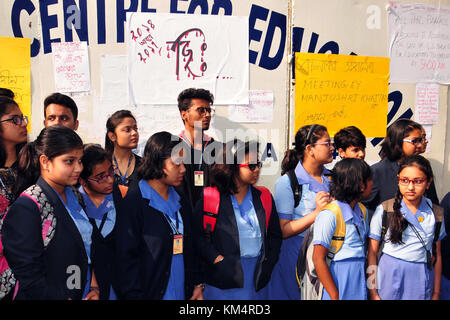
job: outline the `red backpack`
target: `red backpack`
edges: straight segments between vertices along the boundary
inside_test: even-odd
[[[204,195],[203,210],[204,211],[203,218],[203,227],[206,231],[213,232],[215,227],[217,217],[219,209],[220,201],[220,193],[216,187],[206,187],[203,191]],[[265,211],[266,229],[267,230],[272,210],[272,197],[270,192],[267,188],[260,186],[252,186],[257,189],[262,192],[260,198]]]

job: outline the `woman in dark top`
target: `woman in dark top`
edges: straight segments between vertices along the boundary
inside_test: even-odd
[[[83,144],[79,136],[71,129],[61,126],[54,126],[43,129],[35,141],[24,146],[19,154],[17,190],[24,190],[10,208],[4,219],[1,234],[4,255],[16,279],[17,299],[48,300],[61,300],[74,299],[97,300],[100,295],[94,273],[90,266],[90,258],[92,231],[92,226],[85,212],[78,192],[73,186],[77,184],[82,168],[81,160]]]
[[[121,204],[121,211],[117,217],[117,240],[116,244],[119,272],[119,289],[122,299],[155,299],[171,300],[202,299],[202,287],[194,287],[201,283],[199,263],[195,258],[195,247],[194,237],[198,234],[193,228],[191,207],[183,195],[176,192],[174,187],[180,185],[186,170],[182,161],[182,154],[172,154],[175,147],[180,144],[181,139],[166,132],[160,132],[151,136],[145,147],[143,160],[138,170],[140,180],[137,188],[130,190]]]
[[[17,103],[13,100],[7,97],[0,96],[0,219],[6,211],[8,207],[14,200],[13,190],[12,189],[15,183],[17,174],[17,157],[20,150],[25,144],[27,141],[27,128],[28,120],[26,116],[24,117]]]
[[[130,190],[138,186],[139,180],[136,168],[138,168],[142,159],[131,151],[138,146],[139,136],[136,120],[132,113],[128,110],[120,110],[111,115],[108,119],[106,125],[107,130],[105,138],[105,149],[108,154],[110,154],[114,168],[115,176],[115,181],[118,185],[127,187]]]
[[[258,159],[258,144],[254,143],[235,141],[226,145],[219,156],[223,161],[215,164],[210,171],[212,188],[204,192],[203,196],[197,203],[195,210],[195,217],[203,221],[196,220],[202,236],[197,238],[199,249],[205,265],[205,279],[204,298],[208,300],[260,300],[267,299],[267,285],[271,277],[272,271],[278,259],[282,240],[282,235],[276,207],[269,190],[261,187],[254,187],[259,177],[261,164]],[[213,228],[210,219],[213,215],[205,210],[207,205],[217,206],[215,200],[219,203]],[[211,190],[217,190],[215,199],[209,195]]]

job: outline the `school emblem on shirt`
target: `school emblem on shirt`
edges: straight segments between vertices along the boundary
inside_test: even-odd
[[[424,220],[424,218],[420,216],[419,218],[418,216],[418,221],[421,222],[425,221]]]

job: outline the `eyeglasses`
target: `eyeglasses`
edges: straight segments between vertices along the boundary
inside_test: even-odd
[[[261,169],[262,167],[262,162],[259,162],[259,161],[255,164],[256,163],[250,164],[239,164],[239,167],[247,167],[252,171],[254,171],[256,168],[257,167]]]
[[[334,146],[334,142],[330,141],[326,141],[328,142],[314,143],[313,142],[312,146],[317,145],[325,145],[329,148]]]
[[[88,178],[87,180],[96,182],[97,183],[102,184],[106,182],[107,182],[108,178],[113,176],[114,174],[114,170],[111,168],[107,173],[101,176],[96,179],[92,178]]]
[[[421,185],[427,180],[424,178],[409,179],[405,177],[399,177],[398,180],[401,185],[408,186],[412,181],[413,185]]]
[[[199,114],[203,116],[204,115],[208,112],[211,116],[212,115],[215,113],[215,110],[211,108],[205,107],[199,107],[195,109]]]
[[[28,125],[28,120],[27,116],[23,116],[15,115],[13,117],[8,119],[2,120],[0,122],[11,121],[16,125],[21,126],[23,122],[24,123],[27,125]]]
[[[403,139],[403,141],[409,142],[415,145],[424,144],[428,142],[429,141],[425,138],[421,137],[422,138],[416,138],[412,140],[410,139]]]

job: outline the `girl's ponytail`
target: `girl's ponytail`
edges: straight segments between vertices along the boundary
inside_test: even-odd
[[[389,223],[390,237],[389,241],[394,244],[403,244],[402,237],[402,232],[408,227],[408,223],[400,211],[402,198],[402,195],[399,188],[397,188],[393,208],[394,210],[391,218]]]
[[[17,170],[17,178],[12,190],[15,198],[17,198],[23,191],[36,182],[40,175],[40,168],[39,155],[36,149],[36,144],[34,141],[28,143],[23,147],[19,153],[18,157]]]

